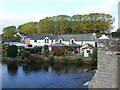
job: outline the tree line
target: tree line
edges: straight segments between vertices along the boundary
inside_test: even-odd
[[[14,39],[13,33],[14,34],[17,32],[22,32],[26,34],[26,35],[30,35],[34,33],[51,33],[55,35],[59,34],[57,33],[66,34],[77,34],[94,33],[100,33],[102,31],[109,31],[113,28],[113,24],[114,20],[113,16],[109,14],[99,13],[89,13],[91,14],[87,14],[81,15],[79,14],[71,16],[64,15],[60,15],[51,17],[47,17],[43,19],[42,19],[38,22],[29,22],[19,26],[18,27],[17,29],[16,26],[10,26],[3,28],[3,36],[4,36],[8,37],[14,41],[15,37]]]

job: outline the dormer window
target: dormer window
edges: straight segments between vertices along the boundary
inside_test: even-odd
[[[62,43],[62,40],[58,41],[61,43]]]
[[[59,43],[63,43],[61,42],[63,41],[60,37],[59,42]]]
[[[75,39],[73,37],[70,41],[71,45],[73,43],[75,43]]]
[[[34,40],[34,42],[37,42],[37,40]]]
[[[49,39],[45,39],[45,43],[49,43]]]
[[[74,43],[74,40],[71,40],[71,43]]]
[[[49,43],[49,39],[47,39],[47,43]]]

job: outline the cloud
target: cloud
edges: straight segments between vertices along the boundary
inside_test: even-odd
[[[1,32],[0,33],[2,33],[2,29],[5,27],[13,25],[18,26],[25,23],[32,21],[37,21],[38,23],[39,20],[49,16],[53,16],[49,14],[31,14],[27,15],[15,14],[9,14],[7,15],[0,15],[0,30]]]
[[[82,7],[76,7],[72,9],[72,12],[77,14],[78,13],[83,14],[96,13],[96,12],[99,13],[111,14],[115,19],[115,21],[113,25],[115,27],[113,31],[115,31],[118,27],[118,4],[119,0],[104,0],[103,3],[96,5],[98,4],[91,4],[93,3],[89,4],[86,4]]]

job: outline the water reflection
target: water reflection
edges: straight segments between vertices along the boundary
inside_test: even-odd
[[[11,64],[7,64],[7,66],[8,74],[12,76],[12,75],[16,75],[18,71],[18,65],[14,63],[9,63]]]
[[[22,68],[23,68],[24,73],[26,74],[30,73],[34,71],[35,72],[39,72],[37,71],[43,70],[47,72],[56,72],[58,74],[67,73],[71,74],[72,73],[85,73],[94,69],[94,67],[89,66],[85,67],[87,66],[83,66],[69,65],[55,64],[54,65],[44,64],[43,65],[37,64],[24,64]]]
[[[32,72],[40,72],[38,71],[43,70],[47,72],[56,72],[57,74],[68,73],[66,74],[79,73],[85,73],[94,69],[96,67],[86,66],[81,66],[71,65],[53,64],[55,65],[44,64],[40,65],[42,64],[24,64],[22,65],[22,69],[26,75],[27,74],[28,74]],[[7,69],[9,74],[12,75],[16,75],[18,70],[18,64],[14,63],[10,64],[7,64]]]
[[[4,63],[2,67],[3,72],[3,88],[61,88],[59,87],[65,88],[70,87],[72,88],[87,87],[83,85],[88,81],[90,81],[93,76],[94,72],[92,71],[96,68],[91,66],[86,66],[82,65],[82,66],[73,65],[55,64],[52,65],[48,64],[39,64],[31,63],[33,64],[27,63],[8,63]],[[6,72],[7,69],[7,74]]]

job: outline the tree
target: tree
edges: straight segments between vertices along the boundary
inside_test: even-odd
[[[91,56],[92,56],[92,61],[97,64],[97,48],[94,48],[94,49]]]
[[[7,48],[7,55],[10,57],[16,57],[18,53],[18,49],[17,46],[13,45],[9,45]]]
[[[13,36],[16,34],[17,30],[15,26],[10,26],[3,28],[3,38],[4,40],[9,39],[11,41],[19,41],[19,37],[17,36],[18,37]],[[4,38],[5,37],[7,38]]]
[[[48,45],[44,45],[44,50],[48,50]]]
[[[33,34],[36,33],[51,33],[55,34],[55,35],[59,33],[64,34],[69,34],[73,33],[77,34],[88,33],[100,33],[101,31],[105,32],[103,31],[110,31],[113,27],[113,22],[114,18],[109,14],[99,13],[89,13],[91,14],[87,14],[81,15],[79,14],[71,16],[64,15],[60,15],[51,17],[47,17],[44,19],[42,19],[38,22],[29,22],[19,26],[17,30],[18,31],[25,33],[27,35]],[[11,36],[10,34],[9,36]],[[12,35],[13,37],[13,34]]]

